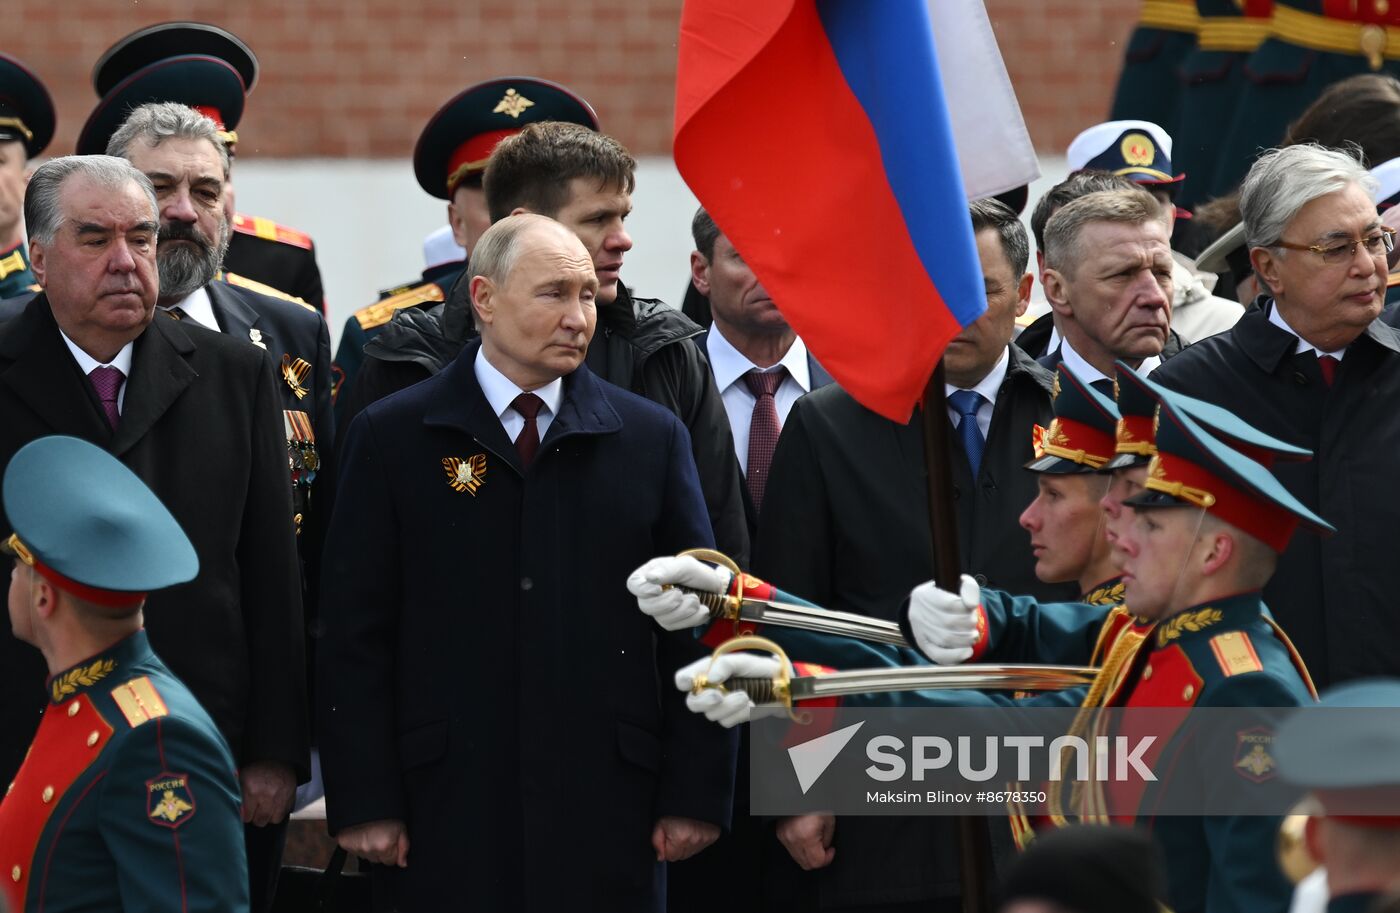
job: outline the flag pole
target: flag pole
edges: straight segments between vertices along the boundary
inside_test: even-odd
[[[951,470],[951,424],[947,414],[944,364],[941,358],[926,386],[920,411],[923,436],[934,580],[939,587],[950,592],[959,592],[961,569]],[[991,875],[987,855],[989,831],[986,817],[960,816],[956,819],[959,842],[960,884],[963,913],[990,913],[988,890]]]

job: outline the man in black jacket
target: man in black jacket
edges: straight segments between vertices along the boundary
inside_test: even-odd
[[[1331,520],[1339,532],[1331,538],[1299,537],[1290,544],[1264,594],[1266,603],[1296,645],[1319,688],[1361,677],[1394,674],[1400,647],[1400,617],[1394,609],[1394,595],[1400,588],[1400,567],[1394,559],[1393,532],[1400,524],[1400,494],[1392,479],[1400,434],[1394,403],[1400,394],[1400,334],[1382,317],[1390,239],[1383,229],[1370,195],[1375,183],[1363,166],[1344,153],[1302,143],[1260,156],[1242,187],[1241,206],[1252,266],[1273,297],[1250,309],[1231,330],[1191,346],[1153,377],[1165,386],[1224,406],[1258,429],[1314,451],[1313,461],[1274,467],[1280,482],[1303,503]]]
[[[59,158],[38,168],[27,189],[25,210],[36,277],[45,290],[0,329],[0,464],[33,438],[60,433],[88,440],[112,452],[153,489],[186,531],[201,561],[195,581],[151,595],[146,611],[151,642],[204,706],[228,741],[239,767],[245,819],[257,832],[288,813],[296,778],[307,774],[308,721],[302,641],[302,620],[286,450],[271,359],[252,344],[156,314],[158,210],[151,182],[128,162],[103,155]],[[0,778],[8,782],[18,767],[44,704],[42,665],[10,638],[0,638],[0,667],[7,700],[0,703]]]
[[[754,572],[774,585],[825,606],[893,620],[910,588],[929,577],[932,552],[927,510],[924,450],[919,416],[904,426],[877,416],[835,385],[811,393],[794,404],[776,450],[759,527]],[[1037,579],[1029,539],[1017,518],[1038,493],[1035,475],[1021,468],[1032,459],[1031,426],[1050,424],[1053,377],[1011,342],[1015,318],[1027,307],[1031,285],[1028,237],[1014,212],[997,201],[978,201],[970,207],[988,300],[988,311],[950,344],[944,357],[954,441],[951,457],[963,570],[988,584],[1053,600],[1077,598],[1075,586],[1048,586]],[[766,875],[769,898],[801,896],[793,905],[819,909],[942,910],[960,910],[955,831],[949,819],[835,819],[805,815],[779,822],[778,835],[798,865],[819,872],[793,873],[787,878]],[[834,839],[837,850],[830,866],[823,862]]]
[[[688,429],[717,547],[746,565],[750,550],[739,475],[726,413],[700,345],[696,344],[703,329],[659,300],[634,298],[618,276],[632,241],[624,226],[635,185],[635,161],[615,139],[575,123],[535,123],[498,143],[488,163],[483,185],[492,222],[517,212],[532,212],[556,219],[580,236],[593,259],[600,283],[597,299],[598,328],[587,353],[587,366],[600,377],[659,404],[677,416]],[[474,335],[465,283],[459,282],[443,305],[426,311],[404,311],[365,348],[365,360],[345,414],[346,424],[370,402],[439,372]]]

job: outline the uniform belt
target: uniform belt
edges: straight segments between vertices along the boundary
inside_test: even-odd
[[[1315,50],[1366,57],[1372,71],[1380,69],[1384,59],[1400,59],[1400,28],[1333,19],[1317,14],[1280,6],[1274,9],[1272,35],[1288,43]]]
[[[1139,27],[1148,27],[1191,33],[1198,31],[1199,17],[1194,2],[1181,3],[1174,0],[1144,0],[1138,22]]]
[[[1266,18],[1238,17],[1201,17],[1198,34],[1198,43],[1201,50],[1218,51],[1252,52],[1270,35],[1270,20]]]

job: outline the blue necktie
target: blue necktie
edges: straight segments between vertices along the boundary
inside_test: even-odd
[[[971,468],[974,480],[978,475],[985,445],[985,441],[977,421],[977,413],[985,399],[980,393],[970,390],[958,390],[949,395],[948,401],[960,416],[957,431]]]

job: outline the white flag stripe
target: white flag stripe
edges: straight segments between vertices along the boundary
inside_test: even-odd
[[[969,200],[987,197],[1034,181],[1040,174],[1037,158],[982,0],[928,0],[937,57],[966,193]]]

